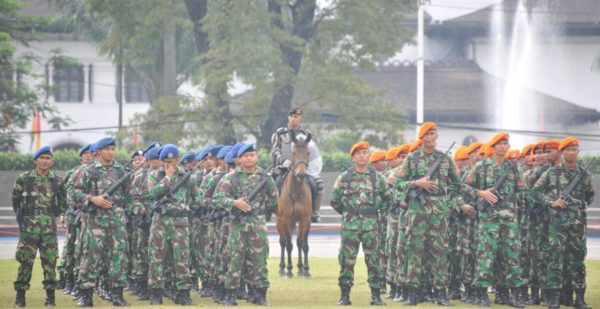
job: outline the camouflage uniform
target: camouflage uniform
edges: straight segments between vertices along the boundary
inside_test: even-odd
[[[494,284],[494,276],[499,287],[520,288],[523,284],[521,277],[521,270],[519,262],[520,252],[520,235],[518,225],[518,209],[523,201],[524,187],[523,172],[509,160],[497,165],[492,159],[487,159],[477,163],[467,176],[464,188],[465,192],[475,199],[479,190],[485,190],[494,186],[498,178],[502,177],[505,173],[509,173],[508,177],[498,192],[500,201],[493,205],[489,205],[484,209],[478,210],[479,222],[479,242],[477,252],[476,272],[473,286],[480,288],[486,288]]]
[[[66,195],[67,209],[65,216],[65,222],[67,226],[67,230],[65,234],[65,241],[63,247],[61,258],[61,265],[58,266],[58,270],[67,277],[68,285],[72,285],[72,278],[70,278],[73,274],[75,264],[74,256],[75,258],[75,245],[78,232],[78,228],[76,224],[77,207],[69,197],[68,191],[72,191],[72,185],[69,187],[69,181],[72,177],[74,173],[78,171],[83,165],[79,165],[68,171],[67,172],[64,179]]]
[[[20,222],[19,227],[20,235],[16,253],[16,259],[20,264],[16,281],[14,283],[15,290],[29,290],[33,265],[39,248],[44,278],[43,285],[45,290],[52,290],[56,289],[55,274],[56,262],[58,255],[56,217],[64,212],[66,208],[66,196],[63,180],[50,171],[44,176],[39,175],[36,169],[19,175],[13,189],[12,196],[12,204]]]
[[[210,176],[214,173],[215,169],[208,171],[199,171],[192,175],[192,180],[193,202],[190,206],[192,211],[192,217],[191,226],[193,227],[192,238],[192,244],[194,260],[194,268],[196,272],[203,280],[209,276],[211,265],[208,257],[209,251],[208,245],[210,237],[210,224],[207,217],[208,211],[208,205],[204,202],[203,195],[204,193],[201,189],[202,186]]]
[[[149,209],[150,199],[148,185],[147,181],[148,175],[151,171],[149,166],[145,166],[137,171],[134,175],[131,187],[131,193],[133,204],[132,212],[133,216],[133,234],[132,238],[135,239],[135,250],[131,256],[132,264],[132,276],[135,281],[145,289],[147,289],[148,269],[148,243],[151,214]]]
[[[458,280],[465,286],[466,292],[470,291],[471,283],[473,282],[476,264],[476,255],[478,243],[477,235],[478,215],[476,212],[472,217],[462,212],[458,215],[459,221],[457,231],[457,243],[456,243],[459,259],[458,264]],[[462,194],[465,203],[475,207],[475,200],[466,194]],[[472,167],[467,165],[461,172],[461,179],[465,179]],[[472,296],[467,293],[465,297]],[[467,301],[466,297],[462,300]]]
[[[188,266],[190,250],[189,241],[189,222],[188,217],[189,209],[186,202],[186,197],[187,189],[185,185],[177,189],[172,195],[174,199],[165,204],[166,214],[153,213],[149,239],[149,278],[148,283],[150,288],[157,289],[163,289],[165,286],[164,264],[168,256],[173,259],[174,267],[174,279],[177,290],[189,290],[191,281],[189,266]],[[161,167],[156,170],[151,172],[148,177],[148,184],[150,188],[150,198],[154,201],[156,201],[170,190],[170,186],[179,181],[185,174],[184,170],[179,165],[172,178],[162,177],[165,172],[164,167]]]
[[[547,279],[542,284],[542,288],[549,289],[559,289],[564,285],[571,285],[573,289],[586,289],[584,260],[586,253],[586,209],[593,201],[595,194],[595,190],[592,178],[588,172],[584,171],[585,175],[571,194],[567,202],[568,207],[563,210],[551,209],[549,221],[548,240],[544,251],[548,253],[546,261]],[[562,164],[548,169],[538,180],[532,190],[538,199],[541,207],[549,208],[552,202],[557,199],[568,184],[581,170],[581,166],[571,171]]]
[[[219,183],[213,199],[232,212],[234,200],[248,195],[263,177],[269,177],[266,183],[260,192],[252,201],[248,201],[252,208],[251,212],[231,221],[229,225],[229,240],[227,244],[227,250],[230,255],[230,261],[225,282],[225,287],[229,293],[240,288],[243,266],[246,260],[255,267],[249,280],[259,292],[265,293],[269,286],[267,265],[267,261],[269,249],[267,235],[267,229],[265,216],[266,212],[273,212],[277,206],[278,198],[277,189],[273,180],[259,168],[253,173],[245,173],[241,167],[237,167],[235,171],[224,176]]]
[[[97,279],[104,268],[108,269],[108,278],[113,288],[121,288],[126,285],[127,277],[127,249],[128,251],[125,208],[131,207],[131,197],[129,193],[129,181],[125,182],[111,197],[113,204],[111,209],[103,209],[92,204],[90,198],[103,194],[116,180],[125,175],[124,167],[116,162],[109,166],[103,166],[98,160],[92,164],[84,167],[78,176],[74,186],[73,200],[80,205],[86,214],[85,223],[82,227],[82,248],[78,283],[81,289],[89,289],[93,288]]]
[[[386,271],[386,281],[390,284],[397,284],[398,269],[397,244],[398,244],[399,216],[401,210],[398,203],[393,197],[395,197],[395,188],[391,184],[388,189],[393,195],[389,203],[387,213],[387,224],[385,248],[385,253],[387,258]],[[393,170],[390,170],[387,176],[393,175]]]
[[[340,273],[338,284],[342,289],[349,289],[353,286],[354,276],[354,267],[359,247],[362,243],[368,271],[368,281],[371,288],[380,289],[384,284],[384,274],[379,255],[381,237],[379,233],[378,218],[378,213],[384,210],[391,197],[384,177],[376,173],[375,183],[371,181],[371,173],[375,173],[372,169],[364,173],[358,173],[354,169],[342,173],[337,178],[333,187],[331,205],[336,211],[342,215],[341,244],[339,255]],[[348,173],[352,174],[350,181],[346,179]]]

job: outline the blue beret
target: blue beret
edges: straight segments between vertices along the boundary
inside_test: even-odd
[[[208,154],[212,148],[212,146],[208,146],[199,150],[196,155],[196,160],[198,161],[202,161]]]
[[[195,161],[195,153],[190,151],[191,152],[186,152],[181,158],[179,162],[179,164],[183,164]]]
[[[227,164],[234,165],[235,163],[234,158],[234,154],[233,150],[230,150],[225,157],[224,160]]]
[[[144,151],[140,149],[138,149],[134,151],[131,156],[132,159],[137,156],[142,156],[144,155]]]
[[[91,144],[90,149],[90,150],[94,155],[97,154],[97,145],[98,144],[95,143]]]
[[[149,149],[144,155],[145,158],[150,160],[155,159],[159,159],[159,154],[161,147],[153,147]]]
[[[254,144],[244,144],[244,145],[240,147],[237,153],[237,156],[240,157],[245,153],[248,152],[255,152],[256,150],[256,148]]]
[[[161,145],[161,143],[157,141],[155,141],[151,143],[144,149],[144,153],[148,152],[150,149],[155,148],[159,148]]]
[[[209,152],[210,157],[216,157],[219,152],[224,146],[225,145],[216,145],[211,148]]]
[[[179,152],[178,147],[172,144],[166,144],[161,147],[159,158],[160,160],[164,160],[166,158],[174,158],[179,156]]]
[[[35,160],[40,156],[44,154],[48,154],[52,156],[53,156],[53,149],[49,146],[44,146],[40,148],[33,154],[33,160]]]
[[[238,155],[237,155],[240,148],[241,147],[246,144],[242,143],[238,143],[236,144],[232,147],[233,157],[234,158],[238,157]]]
[[[224,159],[228,152],[230,152],[232,148],[232,146],[223,146],[219,151],[216,156],[218,160],[219,159]]]
[[[96,142],[96,149],[99,150],[109,146],[116,146],[116,139],[112,137],[105,137]]]
[[[91,151],[91,149],[90,149],[92,145],[93,144],[86,144],[82,146],[79,150],[79,154],[80,158],[86,151]]]

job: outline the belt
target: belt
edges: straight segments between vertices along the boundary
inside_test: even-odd
[[[344,212],[353,215],[373,216],[379,215],[378,214],[378,210],[374,208],[346,208],[345,207]]]
[[[54,216],[56,215],[53,210],[52,210],[45,208],[23,208],[25,209],[21,209],[21,215],[24,216],[32,216],[43,215]]]
[[[189,213],[189,211],[182,210],[178,211],[167,210],[164,214],[165,216],[177,218],[175,217],[188,217]]]

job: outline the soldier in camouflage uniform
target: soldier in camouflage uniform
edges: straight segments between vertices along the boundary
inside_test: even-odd
[[[56,218],[62,215],[66,209],[66,196],[63,179],[54,174],[50,169],[53,163],[53,156],[52,149],[48,146],[44,146],[34,153],[33,158],[36,168],[32,170],[19,175],[12,191],[12,205],[17,217],[20,235],[16,253],[16,260],[20,263],[17,278],[14,284],[16,295],[15,307],[26,307],[25,292],[29,289],[33,266],[38,249],[39,249],[44,278],[43,284],[47,296],[45,302],[45,306],[55,306],[55,290],[56,286],[55,275],[56,262],[58,255]]]
[[[430,292],[427,281],[428,277],[432,277],[433,301],[438,304],[445,306],[451,306],[446,290],[448,283],[448,220],[451,212],[456,205],[463,205],[462,198],[459,194],[461,185],[459,172],[453,160],[435,149],[438,137],[437,124],[430,122],[426,122],[420,127],[419,136],[423,145],[421,149],[412,152],[402,164],[398,173],[397,188],[401,189],[399,200],[407,200],[408,208],[405,215],[406,235],[406,276],[404,284],[409,291],[406,305],[416,305],[419,300],[419,289],[426,288],[426,292]],[[441,164],[437,172],[430,178],[424,176],[438,158],[441,158]],[[417,198],[406,198],[412,190],[421,191],[423,199]]]
[[[488,142],[488,146],[493,148],[494,152],[493,157],[477,163],[467,176],[464,188],[466,194],[483,199],[486,203],[484,207],[478,208],[479,224],[479,243],[477,251],[476,274],[472,285],[477,291],[478,305],[483,306],[490,306],[486,289],[496,283],[497,294],[496,299],[496,304],[508,304],[514,307],[525,307],[521,302],[520,289],[523,284],[519,262],[520,250],[518,219],[518,207],[523,204],[524,184],[522,171],[516,165],[506,159],[506,153],[510,146],[508,141],[509,137],[508,133],[499,133]],[[492,188],[498,185],[498,180],[505,175],[506,179],[496,191]],[[508,288],[511,289],[510,298]]]
[[[532,189],[532,194],[536,195],[541,207],[549,208],[548,240],[545,246],[547,271],[546,282],[541,285],[546,291],[548,308],[560,308],[559,300],[560,290],[567,286],[569,295],[564,295],[564,298],[571,298],[571,304],[576,308],[591,308],[583,301],[586,287],[585,278],[586,232],[586,209],[593,201],[595,194],[595,188],[591,175],[577,163],[577,156],[579,152],[579,141],[575,138],[569,137],[560,142],[558,150],[562,152],[563,162],[552,166],[539,178]],[[563,195],[564,190],[579,173],[581,178],[571,193],[567,196]],[[577,297],[574,303],[572,303],[572,295],[573,289]],[[553,159],[550,154],[547,159]]]
[[[86,212],[86,222],[81,235],[83,243],[78,281],[83,296],[77,304],[78,306],[89,307],[93,306],[92,294],[95,282],[104,266],[108,269],[108,279],[111,286],[111,299],[114,306],[124,306],[128,304],[123,298],[123,289],[127,282],[127,238],[125,209],[131,207],[131,197],[129,193],[129,180],[125,180],[122,186],[110,197],[104,196],[105,191],[117,180],[126,175],[124,167],[113,160],[116,154],[116,140],[110,136],[99,140],[96,144],[98,161],[83,168],[74,186],[73,200],[82,206],[82,210]],[[102,265],[105,260],[110,265]]]
[[[261,305],[267,305],[266,295],[269,285],[267,263],[269,249],[265,214],[274,211],[277,205],[278,197],[276,185],[270,176],[257,166],[258,158],[255,146],[251,144],[247,144],[239,148],[240,166],[233,172],[224,176],[220,182],[214,195],[214,200],[223,207],[230,210],[235,218],[230,223],[229,239],[227,246],[230,256],[230,263],[225,281],[226,297],[224,305],[237,305],[235,291],[240,288],[243,265],[247,262],[255,267],[250,273],[249,280],[258,294],[255,303]],[[262,182],[259,193],[247,200],[247,195],[258,186]]]
[[[189,292],[191,281],[190,269],[188,264],[190,251],[189,240],[189,222],[188,218],[189,210],[187,203],[187,188],[184,184],[177,188],[172,187],[181,181],[187,175],[181,166],[177,164],[179,160],[179,152],[176,146],[168,144],[161,147],[160,158],[164,165],[148,175],[148,186],[150,190],[150,197],[154,205],[152,209],[153,213],[149,239],[149,275],[148,284],[152,291],[150,299],[150,305],[162,304],[162,294],[165,284],[164,264],[168,256],[172,258],[174,265],[174,279],[177,291],[175,302],[181,305],[193,305]]]
[[[135,228],[134,223],[134,219],[133,208],[128,208],[130,209],[126,209],[127,221],[126,225],[128,238],[128,257],[133,257],[137,251],[137,246],[136,248],[138,242],[137,238],[138,234],[133,232]],[[127,271],[128,283],[126,289],[130,290],[132,293],[137,294],[137,288],[138,290],[137,282],[133,273],[133,258],[127,258]],[[145,161],[144,156],[144,151],[140,149],[136,149],[131,156],[131,162],[132,168],[125,167],[128,170],[135,169],[143,165]],[[130,183],[132,184],[137,172],[140,173],[142,169],[141,168],[136,170],[136,173],[131,175]]]
[[[529,288],[531,281],[531,266],[530,243],[530,227],[531,223],[530,214],[531,210],[529,198],[525,198],[522,207],[520,207],[519,224],[521,239],[521,250],[520,263],[522,274],[522,279],[524,284],[521,290],[522,300],[522,304],[528,304],[531,300],[529,296]],[[526,182],[524,197],[530,197],[529,186],[527,182],[528,176],[533,167],[533,160],[532,151],[536,144],[530,144],[522,149],[519,161],[517,163],[523,171]]]
[[[350,291],[353,285],[354,273],[354,267],[359,247],[362,244],[368,271],[368,280],[371,291],[371,305],[385,305],[380,297],[380,290],[384,283],[384,274],[379,255],[379,246],[383,246],[379,232],[378,219],[379,213],[384,211],[387,205],[392,199],[384,177],[368,166],[369,160],[369,144],[365,142],[358,142],[350,150],[354,167],[338,176],[333,187],[331,205],[336,211],[342,215],[341,245],[338,257],[340,268],[339,284],[341,291],[341,298],[337,305],[350,305]]]

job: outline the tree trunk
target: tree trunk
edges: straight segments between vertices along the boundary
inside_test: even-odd
[[[175,32],[176,30],[173,13],[172,11],[168,11],[165,16],[164,31],[163,44],[162,79],[162,96],[176,96],[176,79],[177,75],[176,70],[176,36]]]

